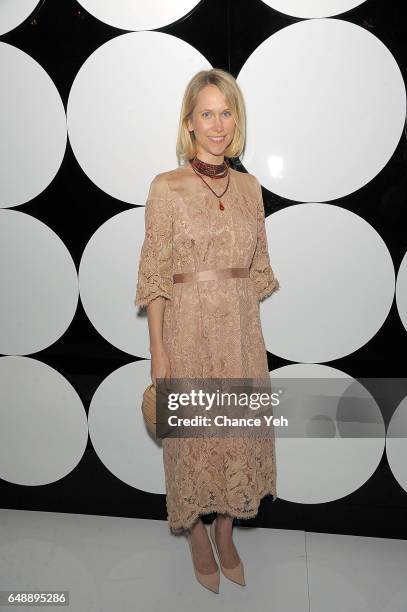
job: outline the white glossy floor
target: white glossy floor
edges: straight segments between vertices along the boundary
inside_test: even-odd
[[[189,549],[185,537],[172,535],[163,521],[10,510],[0,510],[0,590],[23,589],[70,590],[70,606],[57,609],[79,612],[176,611],[180,612],[218,610],[252,611],[265,610],[274,612],[407,612],[407,541],[402,540],[332,535],[295,531],[234,527],[234,540],[245,565],[246,587],[240,587],[221,576],[220,594],[214,594],[200,586],[194,576]],[[20,609],[40,609],[29,606]]]

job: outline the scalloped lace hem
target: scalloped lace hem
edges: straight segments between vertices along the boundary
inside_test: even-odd
[[[228,514],[234,518],[241,519],[250,519],[257,516],[261,500],[268,495],[273,495],[273,502],[275,502],[277,498],[275,488],[272,489],[268,489],[259,496],[259,503],[256,509],[250,512],[242,513],[238,513],[226,506],[213,505],[209,510],[197,510],[191,518],[184,524],[180,521],[173,523],[169,523],[169,530],[175,534],[184,532],[185,530],[189,530],[201,515],[206,515],[216,513]]]

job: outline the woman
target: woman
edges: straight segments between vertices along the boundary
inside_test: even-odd
[[[158,174],[152,181],[145,210],[145,238],[140,257],[136,304],[147,308],[150,342],[152,380],[155,385],[157,378],[269,378],[267,359],[259,313],[259,301],[280,287],[270,264],[264,221],[265,217],[261,187],[255,176],[229,168],[228,158],[239,156],[243,150],[245,137],[245,114],[243,96],[233,76],[219,68],[198,72],[187,85],[182,104],[177,144],[177,156],[185,163],[176,169]],[[260,501],[267,493],[276,498],[276,468],[273,438],[163,438],[163,455],[169,528],[175,532],[187,530],[196,577],[202,585],[219,593],[219,570],[201,514],[218,513],[210,532],[224,575],[235,582],[244,585],[243,565],[232,539],[233,517],[251,518],[257,515]]]

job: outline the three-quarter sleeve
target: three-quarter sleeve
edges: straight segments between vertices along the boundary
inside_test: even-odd
[[[250,277],[253,281],[258,300],[262,300],[280,287],[278,279],[274,275],[270,262],[267,237],[265,227],[265,213],[260,182],[255,178],[256,186],[257,216],[257,241],[255,250],[250,269]]]
[[[161,175],[156,175],[151,183],[147,201],[145,207],[145,235],[140,254],[136,294],[134,304],[142,307],[147,306],[151,301],[160,296],[172,300],[173,278],[172,235],[172,205],[168,197],[168,185],[166,179]]]

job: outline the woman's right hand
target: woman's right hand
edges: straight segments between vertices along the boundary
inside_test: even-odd
[[[164,348],[160,347],[161,348],[156,349],[151,352],[151,380],[156,388],[156,378],[170,378],[171,374],[170,362],[166,352]]]

